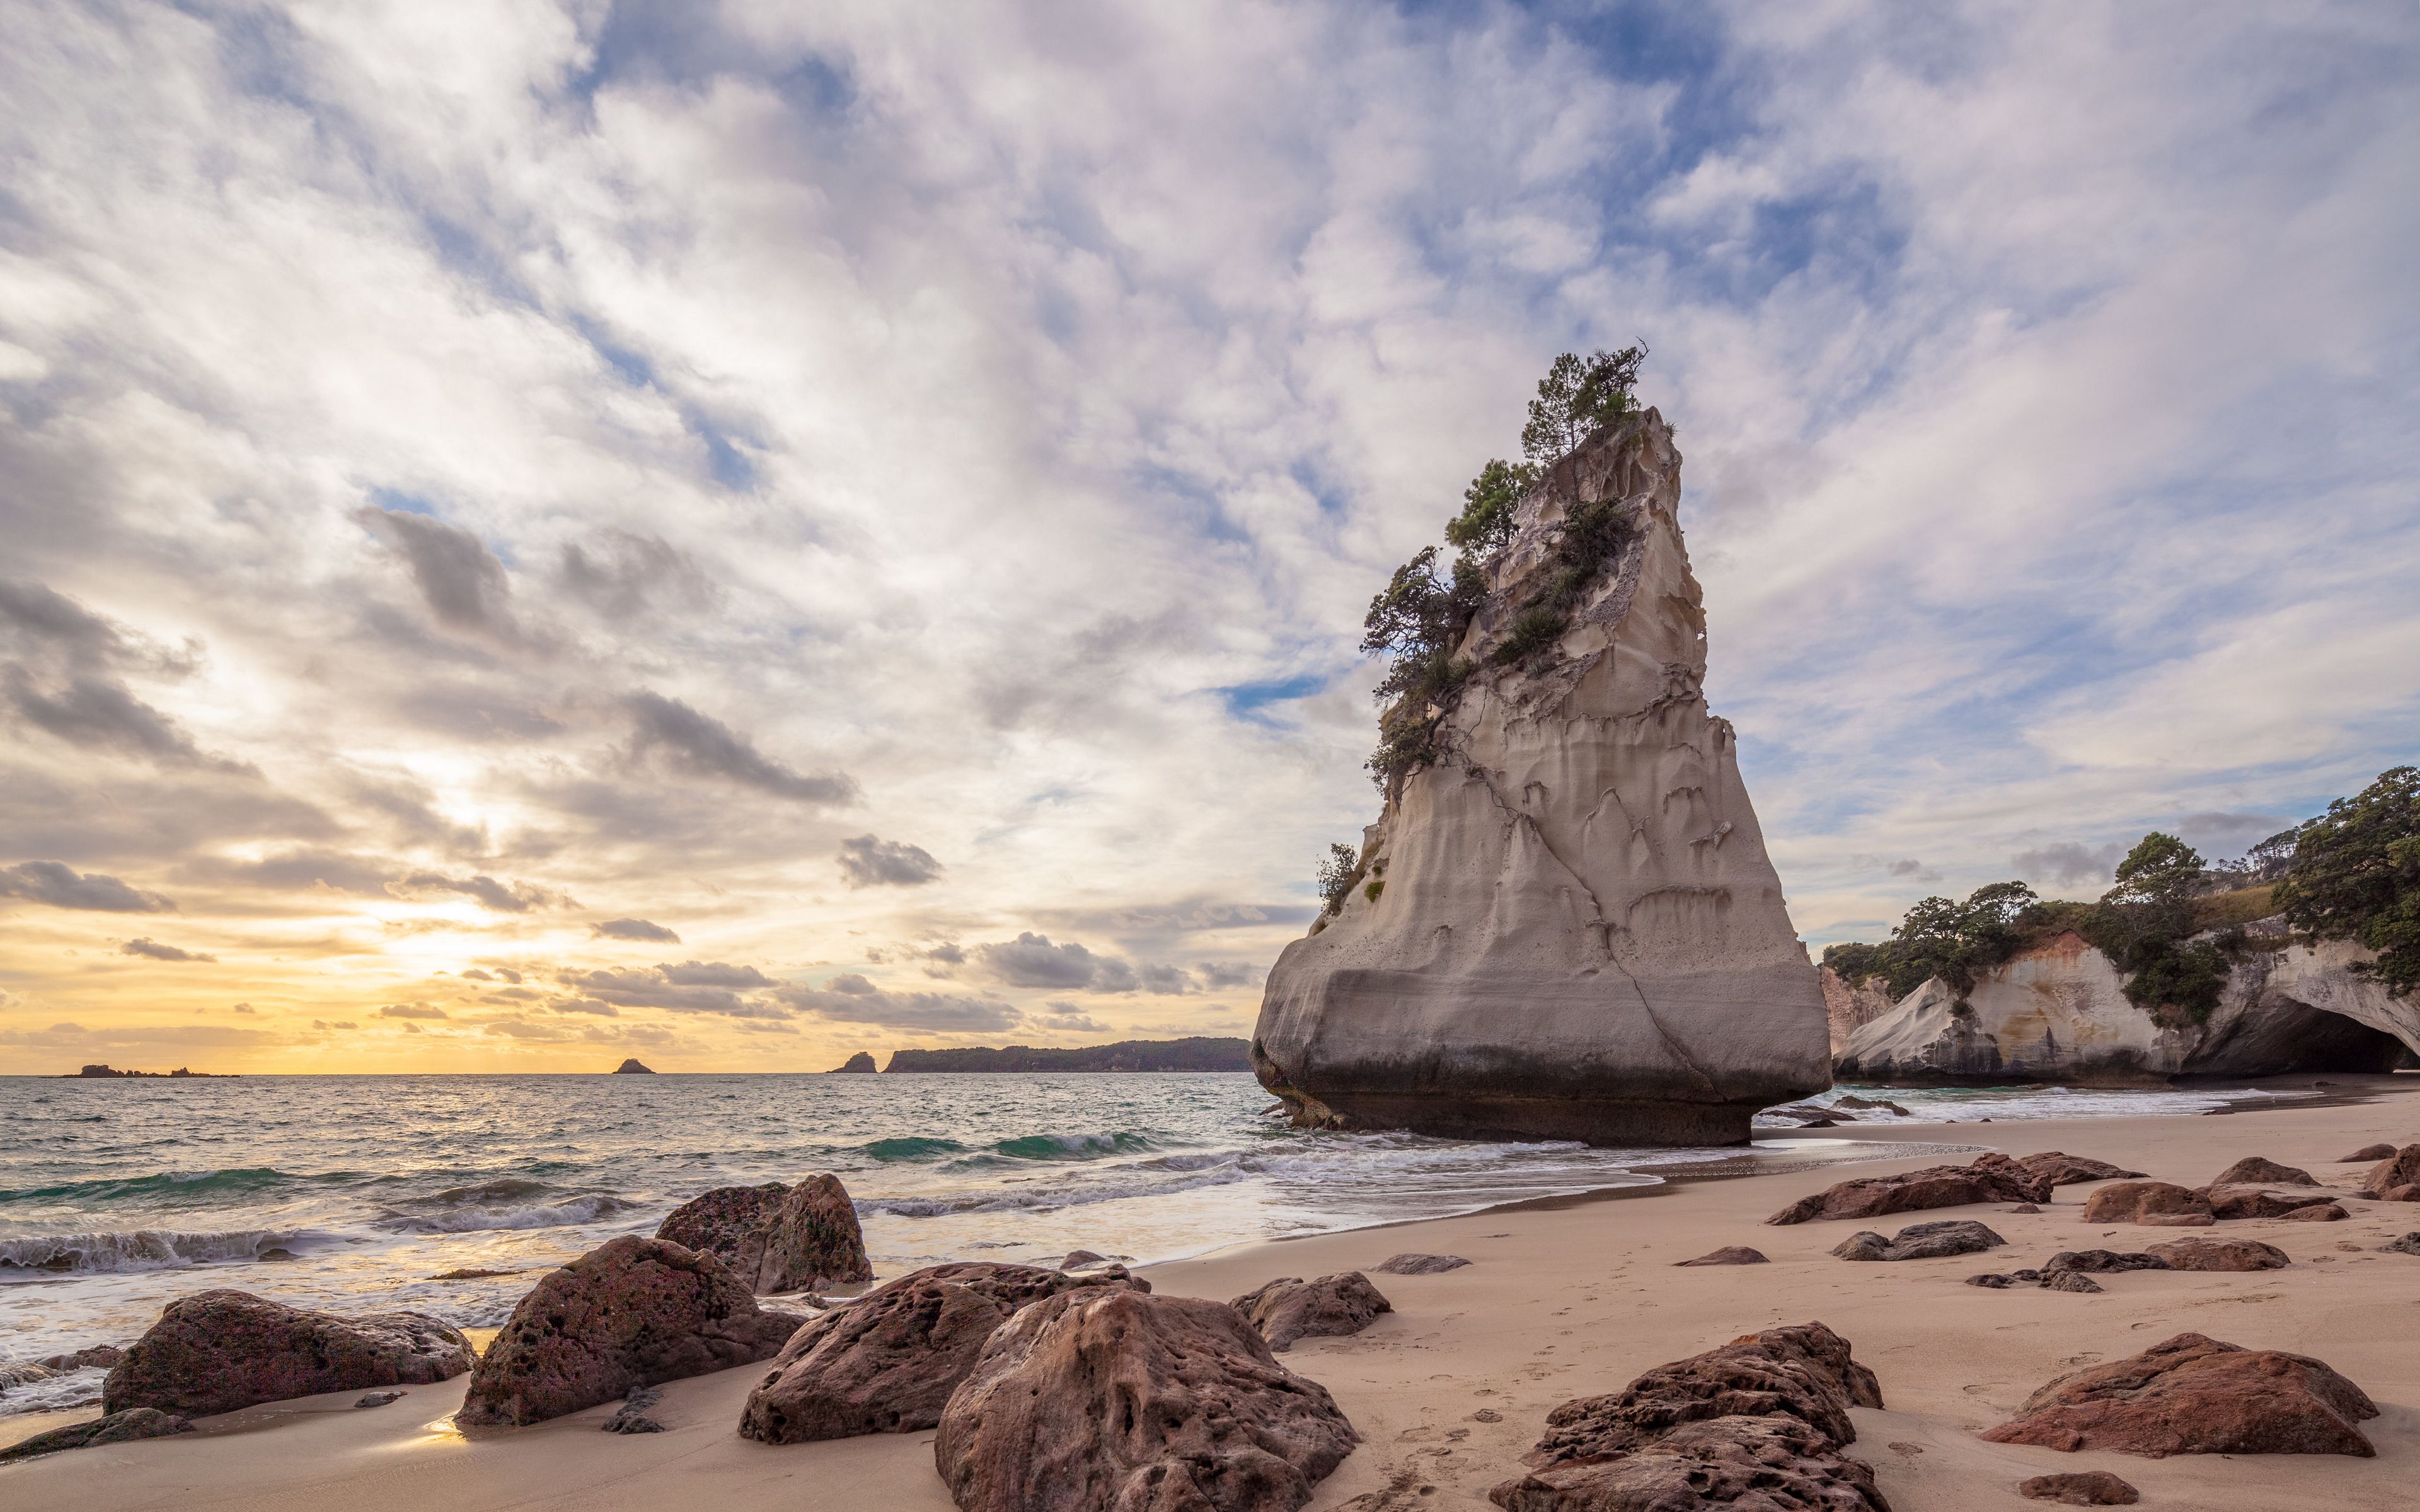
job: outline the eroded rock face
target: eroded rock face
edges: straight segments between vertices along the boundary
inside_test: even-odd
[[[2379,1414],[2376,1407],[2360,1388],[2317,1359],[2275,1350],[2252,1350],[2188,1332],[2122,1361],[2097,1365],[2053,1381],[2032,1395],[2014,1420],[1981,1435],[1989,1442],[2034,1444],[2064,1451],[2115,1451],[2158,1458],[2178,1454],[2336,1454],[2371,1458],[2376,1451],[2354,1425]]]
[[[2236,962],[2217,1007],[2207,1021],[2164,1024],[2123,995],[2124,977],[2107,956],[2072,933],[2061,933],[1983,976],[1963,998],[1938,979],[1925,983],[1856,1032],[1834,1060],[1838,1080],[1927,1083],[2055,1081],[2071,1085],[2145,1085],[2182,1075],[2257,1075],[2317,1071],[2387,1072],[2420,1045],[2420,999],[2395,999],[2378,980],[2349,969],[2371,953],[2345,941],[2299,946],[2280,930],[2254,934],[2255,949]]]
[[[1818,1322],[1769,1330],[1645,1373],[1619,1394],[1567,1402],[1548,1415],[1546,1433],[1524,1458],[1532,1473],[1494,1488],[1490,1498],[1510,1512],[1590,1512],[1635,1508],[1644,1512],[1738,1504],[1752,1506],[1823,1508],[1829,1512],[1887,1512],[1868,1467],[1838,1453],[1856,1437],[1848,1409],[1883,1406],[1873,1373],[1853,1360],[1850,1344]]]
[[[2146,1224],[2155,1227],[2204,1227],[2215,1222],[2209,1199],[2193,1190],[2166,1182],[2145,1180],[2116,1183],[2097,1190],[2086,1199],[2084,1217],[2088,1224],[2118,1223]]]
[[[742,1242],[769,1213],[788,1189],[785,1183],[774,1182],[754,1186],[724,1186],[711,1189],[675,1208],[659,1225],[655,1237],[703,1253],[712,1254],[728,1265],[736,1264]]]
[[[718,1257],[757,1294],[813,1290],[826,1287],[860,1285],[874,1278],[854,1207],[843,1183],[828,1173],[817,1173],[793,1186],[781,1183],[714,1188],[675,1210],[659,1227],[656,1237]]]
[[[1221,1303],[1115,1289],[1078,1288],[1027,1306],[990,1335],[972,1372],[945,1405],[935,1443],[936,1465],[961,1512],[1049,1512],[1062,1508],[1113,1508],[1127,1512],[1295,1512],[1355,1446],[1357,1436],[1323,1386],[1287,1372],[1239,1312]]]
[[[1414,1275],[1436,1273],[1466,1266],[1472,1262],[1461,1257],[1405,1253],[1391,1257],[1373,1269],[1382,1273]]]
[[[1491,592],[1459,654],[1479,668],[1442,719],[1443,758],[1404,777],[1369,834],[1360,858],[1367,880],[1272,967],[1251,1050],[1255,1072],[1302,1125],[1633,1144],[1743,1144],[1754,1113],[1829,1086],[1826,1014],[1818,973],[1798,942],[1737,767],[1733,733],[1704,702],[1704,617],[1677,522],[1680,459],[1663,420],[1651,409],[1591,437],[1519,506],[1520,534],[1490,569]],[[1572,500],[1625,501],[1639,533],[1585,593],[1558,645],[1515,665],[1493,661],[1528,596],[1545,580],[1553,540]]]
[[[409,1311],[348,1317],[299,1309],[231,1289],[215,1289],[178,1299],[164,1309],[160,1319],[112,1366],[103,1385],[103,1407],[111,1415],[142,1407],[192,1417],[225,1412],[253,1404],[332,1392],[442,1381],[472,1368],[473,1354],[464,1335],[436,1319]]]
[[[0,1463],[70,1449],[192,1432],[193,1425],[184,1417],[150,1408],[137,1407],[113,1412],[101,1418],[49,1430],[0,1449]]]
[[[1148,1284],[1124,1276],[1091,1276],[1020,1265],[961,1262],[914,1272],[812,1320],[791,1336],[746,1403],[738,1428],[742,1437],[781,1444],[875,1433],[917,1431],[937,1425],[950,1395],[972,1369],[989,1334],[1017,1309],[1051,1295],[1093,1285],[1149,1290]]]
[[[1872,1218],[1898,1212],[1988,1202],[2046,1202],[2051,1200],[2051,1182],[2003,1155],[1988,1152],[1967,1166],[1934,1166],[1899,1175],[1851,1180],[1802,1198],[1767,1219],[1768,1225],[1792,1225],[1809,1221]]]
[[[1359,1333],[1380,1315],[1392,1310],[1389,1302],[1358,1272],[1327,1275],[1308,1282],[1293,1277],[1278,1278],[1232,1303],[1263,1335],[1273,1351],[1282,1352],[1305,1336],[1343,1336]]]
[[[759,1309],[754,1296],[713,1256],[665,1241],[623,1235],[547,1275],[520,1304],[475,1366],[457,1422],[464,1427],[525,1426],[621,1398],[633,1389],[765,1360],[774,1355],[805,1319]]]
[[[2140,1179],[2148,1173],[2129,1170],[2091,1158],[2071,1155],[2061,1151],[2049,1151],[2019,1158],[2017,1164],[2048,1181],[2052,1187],[2088,1181]]]
[[[1943,1257],[1980,1252],[2007,1242],[1981,1223],[1969,1220],[1947,1220],[1909,1226],[1889,1239],[1871,1231],[1860,1231],[1843,1242],[1831,1252],[1840,1258],[1858,1261],[1898,1261]]]
[[[1829,966],[1820,967],[1820,982],[1827,1012],[1827,1037],[1831,1055],[1837,1057],[1844,1053],[1858,1029],[1891,1011],[1896,1005],[1888,994],[1875,982],[1867,980],[1852,985]]]
[[[2206,1272],[2244,1272],[2280,1269],[2291,1263],[2289,1257],[2279,1248],[2257,1241],[2236,1238],[2207,1238],[2198,1237],[2172,1241],[2149,1246],[2149,1252],[2174,1270]]]

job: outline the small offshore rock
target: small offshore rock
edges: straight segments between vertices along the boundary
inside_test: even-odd
[[[612,1074],[655,1074],[654,1071],[634,1057],[625,1059]]]
[[[1063,1271],[1072,1270],[1082,1266],[1105,1263],[1108,1257],[1100,1254],[1083,1249],[1078,1249],[1070,1252],[1059,1261],[1058,1268]]]
[[[545,1276],[520,1302],[473,1369],[457,1422],[464,1427],[525,1426],[612,1401],[637,1387],[759,1362],[775,1355],[805,1319],[759,1309],[755,1298],[715,1257],[669,1242],[625,1234]]]
[[[2056,1186],[2089,1181],[2141,1179],[2145,1172],[2128,1170],[2102,1161],[2054,1150],[2018,1158],[2017,1164]]]
[[[67,1353],[54,1354],[36,1362],[47,1369],[62,1371],[85,1368],[107,1368],[115,1365],[123,1356],[125,1350],[116,1346],[100,1345]]]
[[[352,1404],[355,1410],[369,1409],[385,1406],[402,1398],[409,1394],[403,1391],[383,1391],[365,1394]]]
[[[973,1371],[947,1401],[934,1443],[935,1464],[960,1512],[1033,1512],[1047,1508],[1124,1508],[1140,1512],[1296,1512],[1359,1441],[1324,1386],[1287,1371],[1240,1313],[1221,1303],[1108,1288],[1078,1288],[1020,1309],[986,1339]]]
[[[0,1450],[0,1463],[76,1448],[191,1432],[194,1427],[184,1416],[139,1407],[118,1411],[95,1420],[70,1425],[31,1437]]]
[[[2106,1471],[2059,1473],[2032,1477],[2018,1484],[2018,1493],[2024,1498],[2085,1506],[2134,1504],[2140,1499],[2136,1488]]]
[[[2239,1185],[2276,1186],[2281,1185],[2318,1186],[2322,1184],[2305,1170],[2282,1165],[2258,1156],[2250,1156],[2240,1160],[2214,1178],[2209,1184],[2212,1188]]]
[[[1766,1220],[1769,1225],[1792,1225],[1810,1221],[1871,1218],[1905,1211],[1987,1202],[2045,1202],[2051,1200],[2051,1183],[2003,1155],[1989,1152],[1966,1166],[1943,1165],[1893,1176],[1847,1180],[1798,1200]]]
[[[1306,1282],[1296,1277],[1280,1277],[1233,1300],[1231,1304],[1263,1335],[1273,1351],[1283,1352],[1305,1336],[1346,1336],[1359,1333],[1380,1315],[1392,1311],[1389,1302],[1359,1272],[1345,1272]]]
[[[2160,1458],[2179,1454],[2336,1454],[2370,1458],[2376,1451],[2355,1424],[2379,1415],[2379,1410],[2360,1388],[2317,1359],[2275,1350],[2253,1350],[2187,1332],[2124,1360],[2093,1365],[2053,1381],[2030,1396],[2014,1420],[1983,1433],[1986,1442],[2033,1444],[2062,1451],[2115,1451]]]
[[[442,1382],[472,1368],[473,1356],[465,1335],[435,1318],[410,1311],[347,1317],[299,1309],[231,1289],[212,1289],[178,1299],[111,1369],[103,1384],[103,1406],[112,1414],[141,1406],[192,1417],[225,1412],[254,1404],[339,1391]]]
[[[1459,1256],[1407,1253],[1393,1256],[1371,1269],[1378,1273],[1400,1275],[1417,1275],[1436,1273],[1470,1265],[1471,1261]]]
[[[1724,1266],[1769,1263],[1768,1257],[1756,1249],[1743,1246],[1726,1246],[1692,1259],[1675,1262],[1680,1267]]]
[[[861,1051],[851,1055],[843,1065],[834,1069],[832,1073],[876,1073],[877,1068],[875,1060],[869,1052]]]
[[[2004,1239],[1982,1224],[1970,1220],[1947,1220],[1908,1226],[1889,1239],[1869,1230],[1854,1234],[1831,1252],[1840,1258],[1858,1261],[1897,1261],[1943,1257],[1976,1253],[2006,1243]]]
[[[1908,1109],[1889,1100],[1870,1100],[1855,1094],[1844,1094],[1836,1100],[1836,1106],[1848,1108],[1887,1111],[1900,1117],[1912,1117]]]
[[[2337,1164],[2347,1164],[2375,1162],[2389,1159],[2396,1153],[2396,1147],[2390,1144],[2377,1143],[2364,1147],[2340,1160]]]
[[[2166,1262],[2172,1270],[2204,1272],[2250,1272],[2283,1268],[2291,1263],[2289,1257],[2279,1248],[2258,1241],[2230,1238],[2187,1238],[2152,1245],[2149,1252]]]
[[[2152,1180],[2119,1181],[2093,1192],[2086,1202],[2084,1219],[2089,1224],[2130,1223],[2162,1227],[2202,1227],[2215,1222],[2209,1201],[2202,1195],[2176,1184]]]

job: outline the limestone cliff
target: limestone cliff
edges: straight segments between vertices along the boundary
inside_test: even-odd
[[[2206,1021],[2163,1023],[2123,995],[2123,978],[2107,956],[2071,932],[2056,935],[1983,977],[1963,1001],[1938,979],[1925,982],[1887,1014],[1859,1028],[1836,1061],[1840,1080],[1917,1083],[2054,1081],[2078,1084],[2137,1085],[2192,1076],[2250,1076],[2302,1072],[2390,1071],[2420,1048],[2420,999],[2395,1000],[2380,983],[2347,969],[2367,953],[2343,942],[2291,944],[2274,925],[2233,966],[2218,1005]]]
[[[1821,983],[1827,1012],[1829,1049],[1836,1059],[1843,1054],[1857,1029],[1892,1011],[1896,1004],[1883,989],[1870,980],[1849,983],[1829,966],[1821,967]]]
[[[1255,1072],[1304,1125],[1621,1143],[1744,1142],[1756,1110],[1819,1091],[1829,1083],[1825,1008],[1816,971],[1795,935],[1736,764],[1734,733],[1704,702],[1705,617],[1679,529],[1680,458],[1662,418],[1651,409],[1601,431],[1562,460],[1519,506],[1517,537],[1489,565],[1488,593],[1459,650],[1478,670],[1442,713],[1437,759],[1401,779],[1367,836],[1344,905],[1286,949],[1271,972],[1251,1050]],[[1633,534],[1584,592],[1558,644],[1508,666],[1491,658],[1554,560],[1558,530],[1575,502],[1622,501]]]

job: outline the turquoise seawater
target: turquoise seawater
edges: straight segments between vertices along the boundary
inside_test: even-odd
[[[879,1276],[950,1258],[1051,1259],[1076,1247],[1153,1262],[1249,1241],[1445,1215],[1523,1199],[1658,1181],[1657,1169],[1731,1152],[1614,1149],[1296,1131],[1267,1115],[1268,1095],[1245,1074],[951,1075],[379,1076],[101,1081],[0,1077],[0,1365],[137,1336],[173,1297],[222,1285],[337,1311],[412,1306],[469,1327],[500,1324],[539,1272],[621,1233],[650,1233],[671,1208],[710,1187],[837,1172],[854,1196]],[[2029,1088],[1891,1094],[1920,1121],[2204,1110],[2222,1099],[2189,1093],[2070,1093]],[[98,1372],[0,1393],[0,1414],[57,1406],[97,1392]],[[1818,1154],[1830,1143],[1776,1127],[1760,1142]],[[470,1281],[434,1278],[464,1268],[521,1273]]]

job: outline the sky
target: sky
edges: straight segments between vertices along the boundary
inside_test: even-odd
[[[2381,3],[1617,5],[626,3],[8,3],[0,16],[0,1073],[115,1065],[250,1072],[826,1070],[860,1049],[1249,1033],[1268,964],[1311,919],[1317,860],[1373,820],[1373,665],[1356,649],[1368,595],[1439,529],[1485,459],[1515,454],[1525,401],[1556,352],[1648,343],[1641,393],[1678,430],[1687,537],[1711,619],[1709,700],[1728,718],[1797,927],[1811,945],[1883,934],[1914,900],[2013,875],[2055,895],[2096,895],[2127,843],[2157,826],[2223,858],[2420,753],[2420,10]]]

